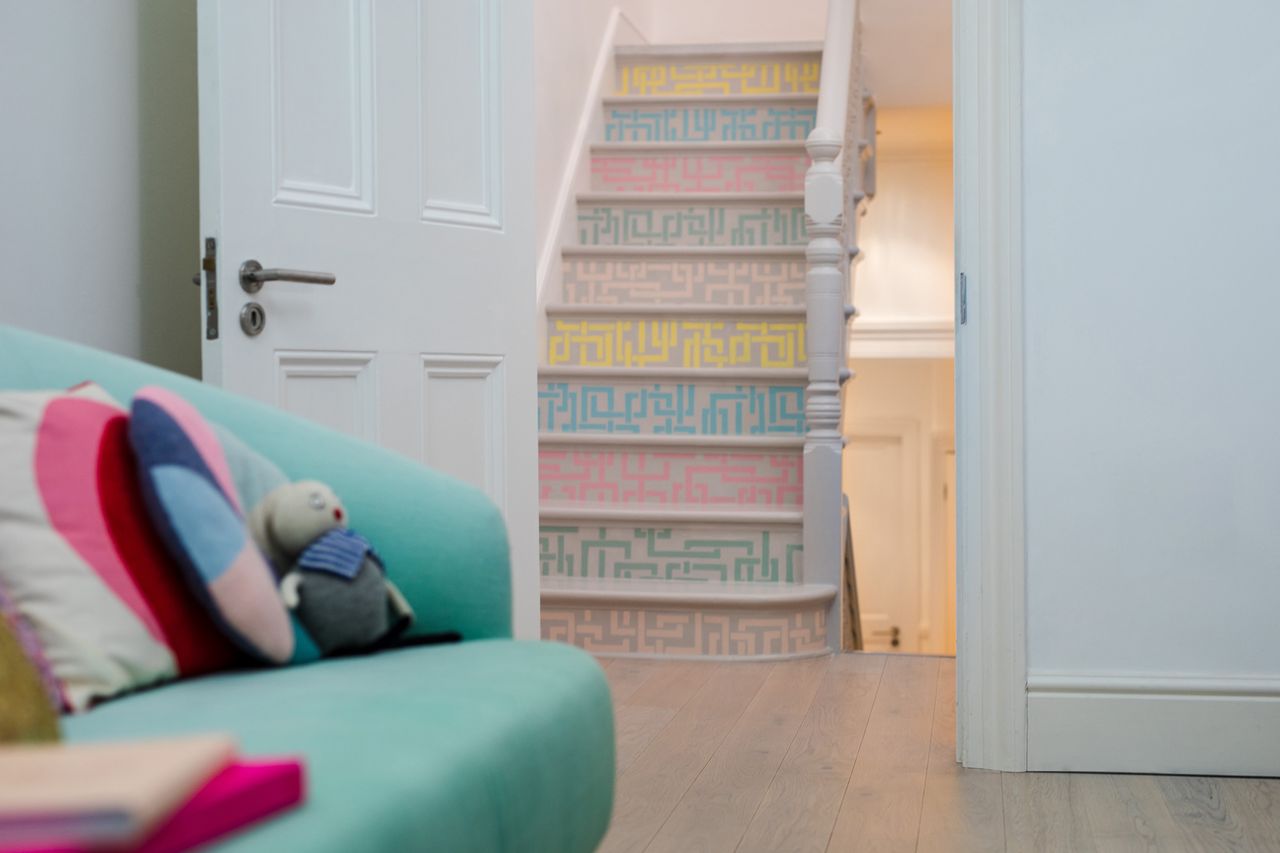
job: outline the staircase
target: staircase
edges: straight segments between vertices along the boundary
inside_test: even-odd
[[[807,579],[803,557],[806,349],[804,180],[809,162],[804,143],[815,121],[821,51],[812,45],[723,47],[630,47],[616,49],[616,94],[603,99],[603,138],[590,149],[590,191],[577,197],[577,244],[562,247],[562,288],[547,309],[547,348],[539,379],[542,635],[607,655],[663,655],[762,659],[811,655],[830,651],[828,620],[837,585]]]

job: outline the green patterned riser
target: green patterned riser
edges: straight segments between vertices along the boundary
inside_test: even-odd
[[[740,525],[686,527],[617,525],[544,523],[540,531],[540,557],[542,574],[548,577],[664,581],[687,583],[726,582],[759,583],[799,583],[802,578],[802,531],[799,525],[760,530]]]
[[[807,241],[803,203],[706,203],[637,201],[624,203],[580,205],[578,216],[578,235],[581,243],[587,245],[784,246],[802,245]]]

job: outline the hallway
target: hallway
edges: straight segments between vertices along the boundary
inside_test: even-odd
[[[622,659],[602,660],[616,706],[619,778],[613,822],[602,851],[952,851],[1111,851],[1280,850],[1280,780],[1170,776],[1062,774],[1008,774],[963,770],[954,763],[954,660],[949,658],[858,654],[773,663],[721,663]]]

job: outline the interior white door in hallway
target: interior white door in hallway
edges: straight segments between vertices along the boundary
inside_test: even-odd
[[[391,448],[482,487],[505,512],[513,542],[516,632],[525,637],[537,636],[534,239],[532,157],[527,132],[532,125],[532,4],[475,0],[199,0],[201,237],[216,239],[217,337],[205,327],[204,379]],[[243,290],[238,270],[248,263],[333,275],[333,286],[284,280],[267,281],[256,294]],[[256,336],[241,329],[240,314],[250,302],[259,306],[266,324]]]

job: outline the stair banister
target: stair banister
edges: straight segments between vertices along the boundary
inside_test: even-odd
[[[806,288],[808,374],[805,407],[807,425],[803,457],[804,495],[803,541],[805,582],[828,584],[842,590],[841,515],[843,437],[841,427],[841,385],[846,373],[847,323],[853,309],[847,309],[849,258],[854,249],[853,226],[860,195],[861,167],[859,140],[862,113],[857,0],[829,0],[815,124],[805,143],[811,162],[805,177],[804,203],[808,230]],[[828,648],[840,650],[842,605],[839,595],[827,615]],[[858,104],[850,111],[851,92]]]

